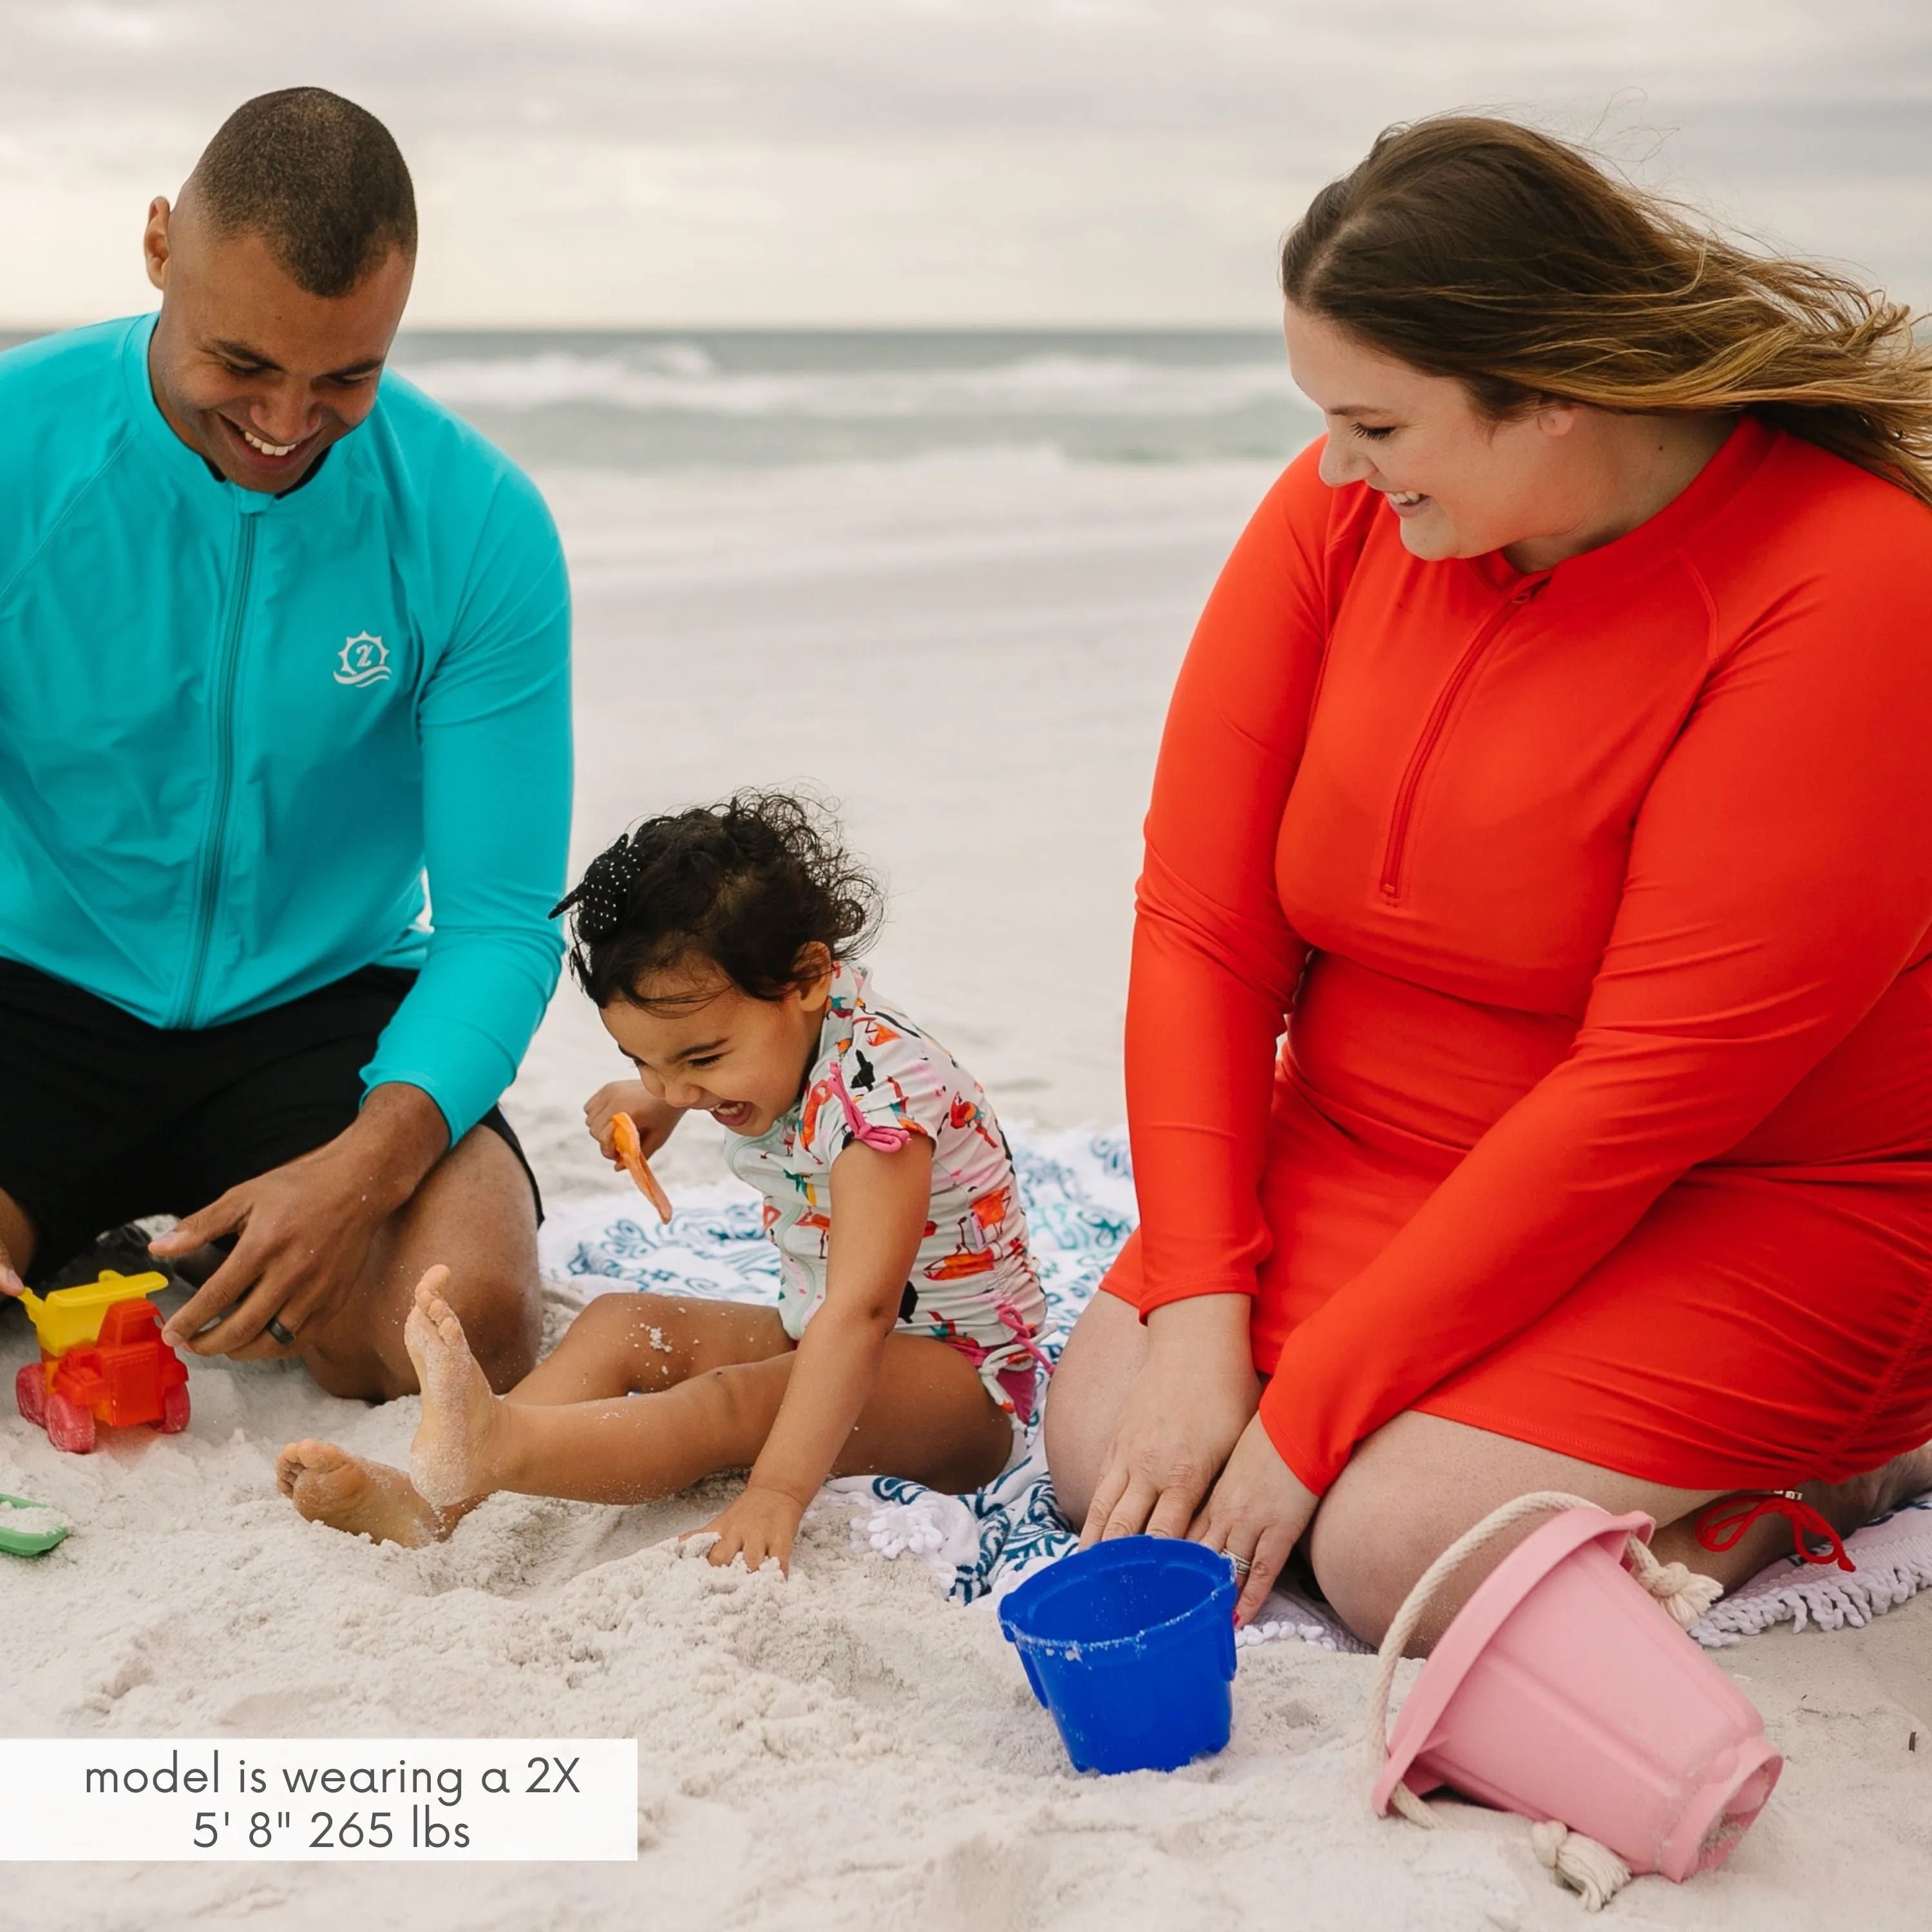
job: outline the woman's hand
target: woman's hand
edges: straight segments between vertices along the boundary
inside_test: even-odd
[[[1319,1499],[1296,1478],[1274,1447],[1258,1416],[1249,1422],[1206,1503],[1188,1532],[1191,1539],[1246,1562],[1249,1566],[1235,1612],[1237,1624],[1246,1625],[1261,1608],[1298,1541],[1314,1516]]]
[[[1148,1352],[1123,1404],[1081,1535],[1082,1547],[1102,1539],[1140,1533],[1181,1536],[1256,1408],[1259,1392],[1249,1343],[1250,1297],[1237,1294],[1199,1297],[1169,1304],[1149,1316]]]
[[[592,1095],[584,1107],[586,1127],[604,1158],[621,1171],[624,1165],[616,1154],[613,1137],[614,1118],[619,1112],[628,1113],[638,1128],[643,1155],[646,1160],[664,1144],[682,1116],[682,1110],[671,1107],[652,1094],[641,1080],[610,1082]]]
[[[768,1558],[777,1560],[782,1572],[788,1575],[790,1556],[803,1513],[802,1507],[790,1495],[777,1490],[750,1486],[715,1519],[686,1536],[713,1533],[718,1539],[706,1553],[707,1562],[716,1567],[728,1567],[736,1556],[742,1556],[747,1569],[756,1572]]]

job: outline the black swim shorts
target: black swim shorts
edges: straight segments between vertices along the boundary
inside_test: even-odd
[[[38,1238],[28,1278],[38,1286],[106,1230],[146,1216],[193,1213],[231,1187],[310,1151],[340,1133],[356,1117],[363,1094],[361,1070],[374,1057],[377,1037],[415,981],[412,971],[374,966],[256,1016],[197,1031],[158,1029],[83,990],[17,963],[0,959],[0,1187],[28,1214]],[[503,1138],[530,1175],[529,1162],[500,1108],[481,1122]]]

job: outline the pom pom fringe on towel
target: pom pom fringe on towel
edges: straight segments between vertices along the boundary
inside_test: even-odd
[[[759,1196],[737,1183],[673,1190],[679,1211],[668,1228],[639,1213],[638,1196],[628,1191],[555,1206],[542,1229],[544,1274],[582,1297],[625,1288],[776,1300],[776,1256],[760,1226]],[[1075,1540],[1060,1520],[1038,1446],[1030,1457],[988,1487],[968,1497],[950,1497],[896,1478],[848,1478],[830,1485],[827,1500],[853,1509],[854,1538],[884,1556],[915,1558],[956,1601],[995,1600],[1034,1569],[1069,1552]],[[1010,1134],[1048,1306],[1052,1354],[1134,1226],[1136,1212],[1125,1132],[1034,1134]],[[1851,1574],[1781,1560],[1717,1605],[1690,1632],[1706,1646],[1721,1647],[1781,1622],[1828,1630],[1862,1625],[1932,1585],[1932,1495],[1858,1531],[1846,1545],[1857,1567]],[[1324,1605],[1288,1590],[1278,1590],[1240,1639],[1245,1645],[1292,1636],[1336,1651],[1368,1651]]]

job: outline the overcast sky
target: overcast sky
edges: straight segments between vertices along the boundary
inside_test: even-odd
[[[1350,165],[1384,122],[1455,105],[1496,105],[1602,141],[1643,175],[1795,247],[1855,262],[1915,304],[1932,302],[1932,0],[1441,0],[1426,8],[1368,0],[0,0],[0,326],[68,322],[148,306],[137,241],[148,196],[175,191],[212,130],[238,100],[268,88],[313,82],[350,94],[391,124],[415,172],[424,226],[412,322],[445,324],[1270,324],[1275,242],[1322,182]]]

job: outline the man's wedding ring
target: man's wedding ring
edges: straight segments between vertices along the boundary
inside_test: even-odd
[[[1231,1551],[1223,1551],[1223,1554],[1226,1556],[1238,1576],[1245,1577],[1250,1573],[1252,1568],[1251,1559],[1240,1556]]]
[[[271,1317],[266,1324],[267,1331],[274,1340],[284,1346],[293,1346],[296,1342],[296,1336],[277,1317]]]

